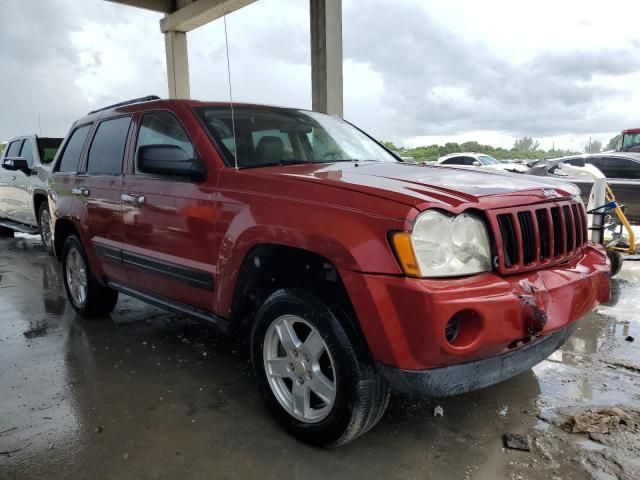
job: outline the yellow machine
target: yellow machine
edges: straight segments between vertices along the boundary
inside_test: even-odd
[[[606,185],[605,195],[606,203],[598,207],[591,209],[587,213],[593,215],[593,220],[591,228],[593,240],[604,245],[611,262],[611,266],[612,276],[617,274],[621,270],[623,259],[623,254],[628,254],[630,255],[635,253],[635,234],[624,213],[624,205],[619,205],[609,185]],[[605,232],[611,232],[611,238],[605,238]],[[623,237],[623,232],[626,232],[629,241]],[[607,223],[610,219],[612,223]]]

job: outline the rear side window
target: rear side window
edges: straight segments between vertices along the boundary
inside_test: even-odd
[[[23,142],[22,140],[16,140],[18,141],[11,142],[7,150],[6,158],[15,158],[19,157],[19,153]]]
[[[613,157],[610,157],[601,159],[600,169],[607,178],[630,179],[640,179],[640,164],[628,159]]]
[[[92,125],[86,125],[76,129],[71,135],[70,139],[67,143],[64,151],[58,165],[57,171],[62,172],[77,172],[80,155],[87,136]]]
[[[20,154],[20,157],[25,159],[27,162],[30,169],[33,165],[33,152],[32,148],[31,143],[29,140],[25,140],[22,147]]]
[[[92,142],[88,156],[87,173],[94,174],[121,174],[126,143],[129,129],[131,122],[131,117],[122,117],[101,122],[98,127]]]
[[[186,132],[176,117],[168,111],[152,111],[144,114],[140,125],[137,142],[137,148],[142,146],[151,145],[173,145],[178,146],[183,149],[190,158],[194,158],[194,148]]]

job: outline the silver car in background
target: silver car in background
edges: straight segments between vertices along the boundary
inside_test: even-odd
[[[625,215],[631,223],[640,224],[640,153],[628,152],[604,152],[602,153],[577,155],[545,160],[540,162],[528,170],[527,174],[539,176],[547,176],[568,181],[576,185],[580,188],[583,200],[586,205],[593,183],[590,179],[582,178],[569,177],[561,166],[565,164],[582,167],[588,164],[597,168],[607,177],[607,181],[611,188],[619,204],[626,205]]]

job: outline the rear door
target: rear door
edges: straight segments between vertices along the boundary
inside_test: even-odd
[[[124,237],[123,260],[127,266],[129,280],[134,288],[163,299],[193,306],[211,312],[214,308],[214,277],[217,254],[214,244],[217,215],[214,202],[216,189],[205,182],[197,182],[183,178],[144,173],[138,170],[136,158],[139,147],[147,145],[174,145],[180,147],[191,158],[199,157],[193,142],[177,116],[167,110],[146,111],[137,117],[138,132],[132,151],[131,161],[123,180],[123,203]],[[209,178],[213,179],[216,172],[208,172]]]
[[[98,273],[114,281],[125,282],[127,278],[125,266],[119,260],[123,242],[123,229],[121,197],[124,158],[132,119],[131,115],[126,115],[104,119],[98,122],[79,173],[76,177],[72,193],[82,202],[87,221],[85,228],[85,240],[98,261],[102,271]]]

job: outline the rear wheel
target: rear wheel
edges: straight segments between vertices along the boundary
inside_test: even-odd
[[[389,387],[376,371],[370,359],[366,358],[353,335],[348,335],[338,318],[339,308],[334,310],[313,294],[299,289],[282,289],[272,294],[261,307],[254,325],[251,342],[252,362],[259,380],[260,388],[277,420],[289,431],[304,442],[322,446],[338,446],[356,438],[377,424],[386,409],[389,397]]]
[[[44,200],[39,207],[38,222],[40,233],[41,239],[46,251],[49,255],[53,255],[53,246],[51,230],[51,218],[48,203]]]
[[[91,271],[83,248],[79,238],[71,234],[64,242],[62,261],[64,284],[67,295],[74,309],[83,317],[91,317],[107,315],[113,311],[118,299],[118,292],[99,283]]]

